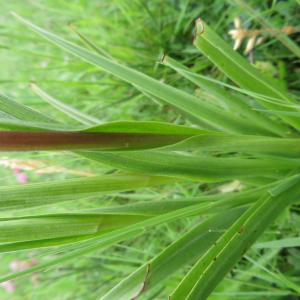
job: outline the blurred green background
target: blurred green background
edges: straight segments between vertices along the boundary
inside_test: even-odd
[[[217,79],[227,81],[224,77],[193,45],[194,20],[200,16],[208,23],[226,40],[233,45],[229,32],[233,27],[234,18],[240,17],[246,29],[260,28],[259,22],[234,1],[192,0],[75,0],[71,1],[57,0],[15,0],[0,2],[1,15],[0,20],[0,91],[35,109],[64,122],[74,122],[37,97],[29,87],[30,82],[35,82],[58,99],[105,122],[117,120],[145,120],[174,122],[180,124],[186,123],[185,119],[172,108],[147,98],[133,87],[67,54],[31,32],[10,15],[11,10],[41,26],[79,44],[83,43],[71,28],[74,28],[96,44],[107,55],[152,76],[193,93],[197,92],[194,87],[169,69],[158,64],[161,56],[166,53],[204,74],[209,74]],[[194,221],[185,220],[180,223],[161,226],[142,237],[98,253],[94,253],[56,269],[14,281],[0,288],[0,299],[96,299],[120,280],[181,234],[184,228],[192,227]],[[288,250],[273,249],[266,253],[255,251],[251,252],[248,259],[244,259],[234,272],[242,274],[240,283],[229,276],[209,299],[232,299],[231,291],[244,291],[235,295],[234,299],[298,299],[289,290],[285,280],[300,274],[300,251],[296,247]],[[20,184],[89,175],[101,172],[111,172],[109,168],[96,166],[68,153],[35,152],[24,154],[0,154],[0,175],[1,185]],[[268,36],[263,43],[255,48],[247,58],[263,72],[278,79],[279,84],[300,96],[300,61],[277,41]],[[137,193],[123,193],[79,201],[71,207],[67,204],[60,204],[54,211],[66,211],[98,207],[105,200],[107,204],[151,199],[174,198],[181,196],[192,197],[208,189],[213,190],[215,185],[195,184],[187,183],[167,188],[155,188],[142,190]],[[299,26],[300,7],[299,1],[260,1],[252,0],[246,2],[252,5],[258,15],[270,20],[275,27]],[[47,256],[47,251],[1,255],[0,272],[5,273],[16,268],[22,268],[22,262],[33,264]],[[265,235],[277,237],[284,234],[296,235],[300,230],[300,217],[296,215],[283,215]],[[168,285],[160,287],[143,299],[165,299],[183,273],[169,279]],[[247,283],[245,268],[249,274],[257,274],[257,279]],[[298,45],[300,40],[299,33],[291,36]],[[260,290],[269,291],[260,298]],[[279,280],[277,274],[286,276]],[[238,51],[243,52],[244,44]],[[268,271],[264,269],[267,263]]]

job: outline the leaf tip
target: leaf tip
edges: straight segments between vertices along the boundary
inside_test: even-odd
[[[14,11],[10,11],[10,14],[14,17],[20,20],[23,18],[15,12]]]
[[[204,33],[205,29],[203,20],[200,17],[196,19],[195,24],[195,38],[196,38]]]
[[[166,63],[166,54],[164,51],[163,53],[159,60],[159,63],[164,64]]]
[[[31,81],[29,84],[29,88],[32,90],[36,89],[37,87],[37,83],[36,85],[35,81]]]
[[[147,264],[146,275],[142,283],[142,287],[141,288],[136,295],[131,298],[130,300],[135,300],[143,293],[144,293],[147,287],[147,281],[149,276],[150,270],[150,263]]]

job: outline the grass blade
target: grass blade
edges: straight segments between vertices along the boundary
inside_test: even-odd
[[[249,133],[251,132],[248,124],[244,122],[240,119],[227,112],[220,110],[216,110],[214,106],[206,102],[199,102],[199,99],[180,90],[160,82],[144,74],[117,63],[99,55],[71,43],[33,24],[27,20],[15,14],[14,15],[15,17],[34,31],[61,48],[82,59],[91,64],[95,65],[108,72],[120,78],[125,81],[130,83],[142,90],[170,104],[197,119],[200,119],[201,123],[204,121],[209,125],[219,130],[228,132]]]
[[[54,239],[72,237],[77,237],[100,234],[147,219],[147,216],[138,215],[100,214],[74,214],[69,213],[65,214],[40,215],[5,218],[0,219],[0,246],[4,243],[13,243],[29,241]]]
[[[37,85],[32,83],[30,86],[32,90],[44,100],[73,119],[80,122],[81,123],[86,125],[90,125],[99,124],[100,122],[99,120],[80,111],[64,103],[57,99],[56,99],[50,95],[38,86]]]
[[[287,238],[271,241],[256,243],[254,246],[254,248],[258,248],[259,249],[263,248],[270,249],[277,249],[293,247],[300,247],[300,239],[299,237],[295,237],[293,238]]]
[[[209,80],[207,80],[203,77],[196,76],[192,71],[175,60],[167,56],[164,56],[161,62],[165,65],[170,67],[176,71],[181,75],[189,80],[198,86],[202,89],[206,90],[210,95],[214,95],[218,100],[222,100],[229,108],[234,110],[238,113],[251,120],[251,124],[256,128],[257,133],[262,132],[265,136],[266,132],[268,133],[275,134],[281,136],[287,135],[288,129],[281,125],[264,116],[253,110],[253,108],[245,102],[245,100],[240,98],[234,94],[230,94],[217,84]],[[259,125],[259,129],[255,127]]]
[[[225,275],[243,255],[267,227],[272,222],[281,214],[284,209],[294,202],[298,200],[300,176],[297,175],[278,183],[282,192],[273,197],[271,193],[265,194],[242,215],[217,241],[215,245],[210,248],[200,259],[182,281],[171,296],[170,299],[175,300],[188,299],[186,300],[206,299],[220,281]]]
[[[25,208],[50,204],[52,204],[63,201],[71,201],[110,192],[123,191],[163,184],[165,183],[174,182],[174,180],[163,177],[155,176],[144,176],[126,174],[122,175],[102,175],[86,178],[82,178],[33,184],[27,184],[23,186],[14,186],[0,187],[0,209],[8,209]]]
[[[44,115],[21,104],[2,94],[0,94],[0,111],[4,112],[5,113],[14,118],[21,120],[33,122],[44,123],[57,123],[56,121]]]
[[[242,210],[234,210],[225,214],[223,219],[218,216],[212,217],[196,226],[166,248],[151,260],[139,268],[122,281],[101,298],[101,300],[135,299],[144,294],[159,284],[162,284],[169,276],[178,271],[184,266],[203,254],[216,239],[220,236],[222,231],[226,229],[240,214]]]
[[[147,150],[146,151],[111,152],[89,151],[81,151],[76,153],[86,158],[100,162],[121,169],[144,174],[152,174],[182,178],[188,179],[201,180],[209,182],[218,182],[231,179],[238,179],[249,178],[259,176],[264,176],[279,177],[300,166],[300,162],[296,159],[276,158],[251,159],[243,158],[220,158],[197,155]]]
[[[278,99],[277,104],[264,101],[257,100],[260,104],[271,110],[283,110],[296,111],[283,105],[287,103],[296,103],[293,99],[276,85],[271,79],[264,76],[253,66],[248,63],[243,57],[236,52],[219,37],[209,26],[199,19],[196,23],[196,38],[194,42],[195,46],[211,60],[224,73],[241,87],[249,91],[269,97],[272,97]],[[281,114],[280,118],[297,129],[300,130],[300,123],[299,119],[291,116],[282,116]]]

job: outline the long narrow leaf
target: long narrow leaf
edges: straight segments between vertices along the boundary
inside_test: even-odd
[[[27,20],[15,14],[13,15],[16,17],[31,29],[58,46],[84,60],[120,78],[125,81],[130,83],[168,103],[190,115],[194,118],[199,118],[202,123],[203,121],[217,129],[223,131],[245,133],[253,133],[249,124],[241,119],[236,117],[229,113],[222,110],[216,110],[214,106],[206,102],[200,102],[197,98],[171,86],[162,83],[144,74],[110,60],[98,54],[96,54],[69,42],[33,24]]]
[[[207,181],[216,182],[233,179],[249,178],[259,176],[264,176],[279,177],[300,166],[300,162],[296,159],[276,158],[253,159],[241,158],[224,158],[208,157],[201,155],[197,155],[147,150],[147,151],[112,152],[90,151],[85,151],[75,152],[86,158],[93,160],[118,168],[144,174],[151,174]]]
[[[280,136],[285,135],[288,131],[288,129],[272,120],[260,114],[256,111],[242,99],[233,94],[229,93],[215,83],[205,79],[206,78],[197,76],[187,68],[175,60],[167,56],[164,56],[161,62],[177,71],[180,74],[211,94],[218,98],[218,100],[221,100],[232,109],[235,109],[237,113],[238,113],[249,119],[253,126],[257,126],[258,125],[266,130],[266,132],[272,132],[272,133]],[[258,133],[262,130],[257,129]]]
[[[100,122],[99,120],[82,112],[81,112],[74,108],[69,105],[66,104],[50,95],[45,91],[35,84],[31,83],[33,84],[30,85],[32,90],[44,100],[46,101],[73,119],[80,122],[80,123],[88,125],[99,124]]]
[[[300,176],[296,175],[282,182],[279,186],[280,190],[272,191],[264,195],[243,214],[216,242],[200,259],[182,281],[171,296],[170,299],[175,300],[188,299],[186,300],[206,299],[220,281],[226,274],[242,256],[267,227],[271,222],[275,220],[277,216],[281,214],[284,209],[294,202],[298,200]]]
[[[227,212],[223,218],[216,216],[212,217],[196,226],[161,252],[151,260],[139,268],[133,273],[128,276],[101,298],[101,300],[107,300],[136,299],[140,296],[146,293],[157,285],[163,283],[168,277],[177,272],[185,265],[191,262],[204,253],[230,224],[238,217],[242,210],[235,210],[231,212]]]
[[[104,193],[129,190],[173,182],[175,181],[164,177],[154,176],[145,176],[125,174],[123,175],[102,175],[85,178],[72,179],[60,181],[32,184],[27,184],[23,186],[16,186],[0,187],[0,208],[5,209],[24,208],[49,204],[58,203],[56,202],[75,200],[98,195]]]
[[[255,67],[251,65],[241,56],[236,52],[225,42],[205,23],[199,19],[196,23],[196,33],[195,46],[199,49],[217,66],[230,78],[239,85],[239,86],[252,92],[278,99],[277,104],[264,101],[261,101],[257,98],[260,104],[270,109],[295,111],[294,109],[285,107],[284,104],[289,103],[294,103],[294,100],[274,82],[270,79],[262,75]],[[300,123],[299,119],[291,116],[282,116],[281,114],[280,118],[297,129],[300,129]]]

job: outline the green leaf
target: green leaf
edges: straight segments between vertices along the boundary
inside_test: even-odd
[[[147,216],[137,215],[101,214],[75,214],[67,213],[65,214],[60,214],[42,215],[5,218],[0,218],[0,246],[4,243],[12,243],[28,241],[43,240],[71,237],[91,235],[99,234],[138,222],[147,219]]]
[[[119,232],[120,231],[105,234],[99,238],[95,238],[90,241],[87,241],[75,244],[76,248],[73,247],[65,248],[63,249],[67,252],[63,255],[60,255],[47,261],[41,263],[25,270],[14,273],[9,274],[0,276],[0,282],[3,282],[29,274],[47,269],[63,263],[68,261],[76,259],[76,258],[96,250],[103,249],[108,247],[119,242],[132,238],[145,232],[141,229],[136,229],[131,231]]]
[[[198,261],[190,271],[183,279],[169,299],[175,300],[188,299],[186,300],[199,299],[206,299],[217,285],[249,248],[268,226],[272,222],[282,213],[284,209],[298,199],[300,188],[299,184],[300,180],[300,176],[296,175],[278,184],[282,186],[282,193],[274,197],[270,193],[266,193],[248,209],[241,216],[216,242]]]
[[[73,119],[80,122],[80,123],[88,125],[99,124],[100,122],[99,120],[80,111],[64,103],[50,95],[38,86],[37,85],[32,83],[31,86],[30,84],[32,90],[44,100],[49,103],[53,106]]]
[[[97,46],[84,35],[77,30],[75,25],[74,27],[71,23],[70,28],[82,41],[87,47],[99,54],[109,58],[113,60],[115,59],[106,51],[102,49]]]
[[[211,182],[218,182],[231,179],[239,179],[263,176],[279,177],[300,166],[300,162],[296,159],[279,158],[265,158],[261,159],[255,158],[219,158],[200,155],[172,152],[155,151],[149,150],[145,151],[109,152],[93,151],[81,151],[76,153],[86,158],[118,168],[144,174],[151,174],[189,179],[200,180]]]
[[[227,211],[221,219],[219,215],[212,217],[197,225],[196,226],[170,245],[148,262],[140,267],[134,272],[124,279],[117,285],[101,298],[101,300],[135,299],[142,294],[147,292],[159,284],[160,285],[174,273],[178,272],[181,268],[203,254],[215,241],[228,226],[240,215],[243,210],[237,210]]]
[[[187,135],[192,136],[209,132],[211,131],[202,130],[202,129],[169,123],[150,121],[152,122],[134,121],[136,122],[126,121],[117,121],[88,127],[83,130],[85,132],[92,132],[115,133],[143,133],[147,134],[180,135]]]
[[[87,211],[82,213],[66,214],[59,214],[13,218],[8,218],[0,220],[0,227],[3,226],[4,230],[0,234],[0,238],[6,238],[6,244],[0,244],[0,252],[8,252],[20,250],[54,246],[77,242],[85,239],[89,239],[102,234],[107,230],[107,225],[111,230],[112,226],[118,228],[120,224],[124,224],[143,220],[147,218],[165,214],[191,206],[197,207],[197,214],[208,215],[215,214],[230,209],[247,205],[255,200],[258,196],[267,187],[265,187],[237,193],[233,192],[224,194],[205,195],[198,197],[194,200],[183,199],[183,200],[144,202],[133,204],[113,206],[107,206],[97,209]],[[86,230],[95,230],[95,227],[101,231],[92,233]],[[43,233],[38,232],[45,227]],[[67,226],[61,226],[65,221]],[[6,234],[8,229],[10,230],[9,235]],[[74,228],[74,232],[69,230]],[[76,226],[83,227],[78,229]],[[37,239],[38,236],[43,239]],[[51,227],[52,231],[48,232]]]
[[[296,111],[292,108],[285,107],[285,104],[292,104],[296,102],[274,82],[260,73],[256,68],[248,63],[241,55],[236,52],[224,41],[205,23],[202,20],[198,19],[196,26],[196,38],[194,42],[195,46],[213,62],[220,70],[241,87],[249,91],[265,96],[277,99],[277,103],[273,102],[262,101],[258,98],[255,99],[263,106],[269,109]],[[291,116],[284,116],[280,115],[279,117],[287,123],[293,126],[297,129],[300,129],[300,122],[298,118]]]
[[[230,93],[221,87],[217,84],[208,79],[203,76],[199,76],[183,65],[175,60],[167,56],[164,56],[161,62],[165,65],[170,67],[189,80],[212,95],[225,104],[230,110],[234,110],[237,114],[241,115],[249,120],[258,133],[261,132],[265,135],[266,133],[271,134],[282,136],[286,135],[288,131],[288,128],[286,128],[280,124],[262,115],[256,111],[247,103],[245,99],[239,97],[235,94]]]
[[[119,191],[123,191],[163,184],[176,181],[177,180],[156,176],[146,176],[125,174],[123,175],[102,175],[85,178],[80,178],[60,181],[56,181],[43,183],[27,184],[23,186],[8,186],[0,187],[0,209],[21,209],[35,206],[39,206],[48,204],[52,204],[63,201],[68,201],[86,198],[104,193]]]
[[[257,243],[254,246],[254,248],[258,248],[259,249],[263,248],[270,249],[277,249],[293,247],[300,247],[300,238],[298,237],[293,237],[289,238],[285,238],[277,240],[270,241]]]
[[[0,118],[0,128],[3,129],[8,129],[14,131],[27,131],[25,132],[32,131],[72,131],[77,129],[73,126],[56,123],[46,123],[27,121],[9,118]],[[79,130],[83,130],[85,128],[80,127]]]
[[[14,15],[15,17],[34,31],[63,49],[82,59],[91,64],[95,65],[112,74],[148,93],[170,104],[195,118],[200,120],[202,125],[204,122],[216,129],[223,131],[239,133],[253,133],[252,127],[248,122],[244,122],[243,118],[238,118],[223,110],[216,110],[215,106],[205,102],[200,102],[198,98],[188,94],[180,90],[165,84],[133,69],[121,65],[98,54],[96,54],[69,42],[33,24],[27,20],[15,14]]]
[[[261,154],[295,158],[299,158],[300,154],[300,139],[296,138],[279,138],[243,135],[231,135],[214,133],[216,134],[204,134],[192,137],[172,145],[161,148],[160,150],[179,151],[196,150],[205,153],[230,153],[234,152],[252,154]]]
[[[164,214],[156,216],[129,226],[119,229],[117,229],[111,232],[104,234],[99,237],[93,238],[87,241],[81,242],[72,246],[68,246],[63,250],[67,250],[66,254],[57,257],[26,270],[11,274],[5,275],[0,277],[0,282],[2,282],[28,274],[39,271],[76,258],[77,257],[95,250],[112,245],[113,244],[130,238],[133,236],[139,235],[143,233],[145,229],[154,226],[177,220],[181,218],[196,215],[206,210],[206,208],[201,204],[183,208]],[[10,247],[10,251],[12,250]]]
[[[2,94],[0,94],[0,111],[4,112],[15,119],[15,118],[21,120],[32,122],[43,123],[55,123],[57,122],[53,120],[44,115],[21,104]]]

